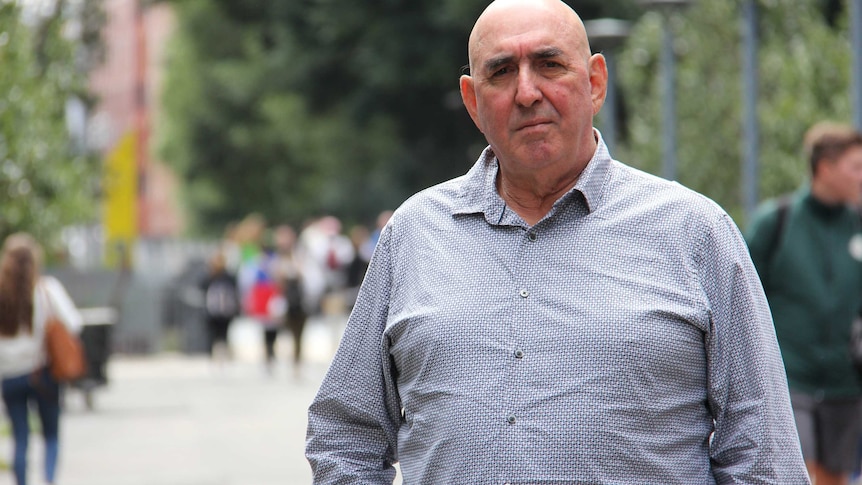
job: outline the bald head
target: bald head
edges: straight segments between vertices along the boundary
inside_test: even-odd
[[[514,24],[536,16],[544,16],[547,22],[557,23],[560,30],[569,34],[566,38],[570,39],[577,45],[573,46],[586,60],[590,55],[590,49],[586,32],[583,22],[575,11],[561,0],[494,0],[482,13],[477,20],[469,38],[468,53],[471,72],[475,68],[474,64],[477,60],[477,52],[486,42],[488,34],[497,26],[504,24]]]
[[[607,83],[606,65],[602,54],[591,55],[584,25],[576,13],[561,0],[496,0],[482,13],[474,26],[469,42],[470,74],[461,76],[460,81],[462,100],[474,123],[485,136],[498,159],[505,180],[530,179],[540,172],[547,176],[572,181],[571,175],[579,173],[595,153],[596,141],[592,125],[594,115],[598,113],[604,101]]]

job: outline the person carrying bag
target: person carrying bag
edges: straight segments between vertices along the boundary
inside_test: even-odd
[[[84,376],[86,371],[86,362],[83,345],[77,335],[71,332],[55,310],[54,305],[45,285],[39,287],[44,294],[48,309],[48,314],[45,321],[44,334],[44,339],[48,368],[52,376],[56,381],[61,383],[73,381]]]
[[[13,460],[13,472],[18,485],[26,485],[27,452],[29,437],[28,409],[32,402],[37,407],[45,444],[44,479],[47,484],[54,484],[59,448],[58,434],[60,414],[60,384],[53,374],[48,363],[46,334],[57,331],[56,325],[61,326],[60,333],[66,332],[70,338],[78,333],[82,325],[82,318],[62,284],[51,276],[40,276],[41,248],[32,236],[17,232],[6,239],[0,254],[0,379],[3,402],[11,425],[14,443]]]

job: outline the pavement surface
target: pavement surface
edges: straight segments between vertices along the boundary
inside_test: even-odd
[[[281,336],[277,344],[278,362],[271,373],[266,372],[262,358],[262,331],[254,322],[238,321],[231,328],[229,339],[235,358],[223,366],[217,366],[206,357],[169,354],[142,357],[113,355],[108,365],[108,385],[97,389],[94,395],[94,409],[87,410],[82,392],[71,388],[66,394],[64,414],[61,419],[61,453],[56,484],[61,485],[279,485],[311,483],[311,472],[303,453],[308,407],[327,368],[343,329],[343,318],[309,321],[304,341],[308,358],[297,377],[289,361],[291,346],[287,333]],[[41,485],[43,446],[40,435],[34,434],[30,444],[28,485]],[[7,427],[0,439],[0,461],[11,461],[12,446]],[[0,485],[15,484],[10,471],[1,470]]]

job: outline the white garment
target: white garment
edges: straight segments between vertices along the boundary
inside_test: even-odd
[[[303,265],[304,303],[307,309],[313,311],[319,307],[323,298],[329,291],[342,289],[345,283],[346,277],[345,268],[353,259],[355,252],[351,240],[344,235],[322,228],[319,223],[308,227],[300,233],[298,245],[298,249],[304,256],[302,260]],[[330,264],[335,262],[335,268]],[[330,261],[331,256],[335,261]]]
[[[33,329],[31,335],[23,331],[12,337],[0,337],[0,378],[12,377],[30,373],[44,365],[45,361],[45,354],[43,342],[45,323],[50,312],[54,313],[65,325],[72,332],[79,333],[83,323],[82,317],[60,281],[50,276],[41,276],[34,290]]]

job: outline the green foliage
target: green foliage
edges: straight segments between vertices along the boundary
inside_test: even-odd
[[[829,26],[817,0],[772,0],[760,2],[759,101],[758,106],[761,139],[760,176],[760,195],[765,198],[795,189],[806,179],[807,167],[800,150],[803,133],[811,124],[822,119],[849,120],[849,45],[846,25]],[[741,192],[742,138],[740,0],[724,2],[701,1],[687,11],[672,18],[676,39],[675,49],[677,57],[678,181],[709,196],[728,210],[740,223],[744,222]],[[628,138],[617,154],[618,158],[656,173],[660,173],[662,128],[659,65],[658,60],[663,21],[657,13],[647,13],[635,25],[626,49],[620,54],[619,77],[629,111]]]
[[[332,213],[352,222],[370,222],[381,209],[392,208],[413,192],[465,172],[486,144],[462,106],[458,89],[459,68],[467,62],[467,40],[471,27],[488,0],[389,0],[371,3],[348,0],[185,0],[172,2],[178,12],[178,31],[169,50],[163,119],[159,124],[160,155],[186,175],[188,204],[202,231],[216,232],[250,212],[263,213],[269,221],[298,223],[315,214]],[[624,10],[630,1],[582,1],[571,4],[592,14],[606,16]]]
[[[83,92],[84,78],[73,61],[76,46],[61,34],[62,24],[59,14],[32,25],[22,23],[19,6],[16,2],[0,1],[0,64],[3,74],[0,78],[0,238],[16,231],[28,231],[45,241],[51,241],[65,225],[91,220],[94,210],[94,177],[98,170],[93,159],[72,149],[65,122],[65,103],[70,97]]]
[[[367,221],[382,208],[392,208],[413,192],[464,172],[486,144],[463,109],[458,91],[459,67],[465,64],[469,31],[488,0],[382,0],[374,3],[339,0],[175,0],[180,26],[170,50],[164,115],[159,134],[162,157],[181,170],[189,184],[189,205],[203,230],[215,231],[253,211],[264,214],[270,221],[297,223],[315,214],[332,213],[351,221]],[[804,129],[822,118],[848,120],[849,46],[845,15],[832,0],[760,0],[760,48],[761,196],[768,197],[791,190],[806,179],[806,166],[798,153]],[[671,19],[676,35],[679,181],[713,198],[740,221],[744,218],[740,189],[742,151],[740,0],[699,2]],[[653,173],[660,173],[662,123],[658,59],[664,22],[658,13],[644,12],[635,1],[571,0],[570,4],[585,18],[616,17],[635,21],[627,46],[616,56],[625,124],[614,156]]]
[[[844,17],[836,28],[830,28],[825,17],[820,14],[819,2],[803,2],[787,0],[773,0],[769,13],[770,28],[763,28],[764,43],[761,55],[761,89],[763,96],[760,113],[762,136],[762,156],[761,189],[764,196],[769,197],[795,189],[809,174],[807,162],[802,155],[802,139],[805,132],[814,122],[826,119],[849,122],[852,116],[849,96],[851,77],[850,73],[851,59],[849,32]]]

